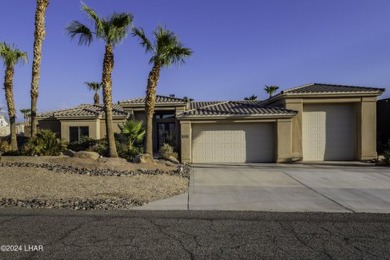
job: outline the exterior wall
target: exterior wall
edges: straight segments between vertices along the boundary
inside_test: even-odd
[[[181,121],[180,123],[181,133],[181,137],[180,135],[181,141],[181,157],[180,155],[181,162],[186,163],[191,163],[192,161],[192,154],[191,156],[192,150],[192,129],[191,122],[189,121]]]
[[[368,160],[373,159],[377,157],[376,146],[376,102],[376,98],[369,97],[371,98],[363,98],[359,106],[358,112],[359,116],[358,121],[360,132],[358,138],[359,147],[358,151],[358,160]]]
[[[293,159],[292,141],[292,137],[293,121],[295,118],[291,119],[278,119],[276,125],[276,136],[277,136],[276,140],[277,144],[276,151],[276,162],[291,162]]]
[[[89,128],[89,137],[95,139],[100,139],[99,123],[100,121],[99,119],[81,120],[77,120],[71,119],[73,120],[61,120],[61,138],[67,140],[68,142],[70,137],[69,134],[69,127],[73,127],[88,126]]]
[[[285,100],[285,108],[291,110],[298,111],[298,112],[297,116],[292,119],[292,156],[294,160],[303,158],[302,149],[302,124],[303,104],[303,100],[301,99],[288,99],[290,100]]]
[[[61,134],[61,122],[58,120],[53,118],[51,119],[43,119],[38,121],[38,125],[39,129],[43,129],[50,130],[58,135],[62,137]],[[29,136],[29,134],[30,132],[31,131],[26,131],[28,127],[25,127],[25,136]],[[28,130],[30,130],[29,128]],[[68,140],[67,138],[66,140]]]
[[[101,139],[105,138],[106,134],[106,132],[105,119],[103,118],[104,119],[100,119],[100,133],[99,138],[95,138],[97,139]],[[113,122],[113,129],[115,133],[119,133],[120,131],[118,124],[122,124],[122,123],[126,122],[126,119],[114,119]]]

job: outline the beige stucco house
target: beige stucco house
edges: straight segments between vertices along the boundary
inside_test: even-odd
[[[306,161],[368,160],[376,158],[376,98],[383,93],[385,89],[363,87],[323,84],[313,83],[286,90],[265,101],[226,101],[196,102],[171,96],[157,96],[156,111],[154,118],[154,150],[164,143],[171,143],[179,152],[181,161],[191,163],[225,163]],[[104,137],[104,115],[100,105],[82,105],[73,109],[40,114],[39,128],[56,129],[60,136],[68,140],[76,137],[76,127],[88,127],[88,136],[99,139]],[[144,98],[138,98],[115,103],[114,123],[117,124],[129,118],[144,120]],[[78,129],[78,136],[87,131]]]

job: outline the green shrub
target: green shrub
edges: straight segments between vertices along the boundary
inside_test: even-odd
[[[66,142],[58,138],[56,134],[49,130],[40,130],[35,137],[30,138],[28,142],[25,145],[23,149],[26,154],[33,155],[56,156],[60,155],[62,151],[66,150]]]
[[[383,154],[384,156],[384,162],[386,165],[390,165],[390,149],[386,150],[385,150]]]
[[[143,147],[139,146],[133,146],[120,141],[120,139],[118,140],[117,138],[116,143],[118,155],[119,157],[124,158],[129,161],[133,161],[138,155],[143,153]],[[120,135],[117,135],[117,137],[120,137]]]
[[[159,150],[159,153],[162,158],[169,159],[170,157],[174,157],[174,158],[178,159],[178,155],[174,150],[172,146],[166,143],[162,145]]]
[[[91,147],[95,145],[96,145],[98,140],[83,136],[84,137],[81,137],[79,141],[77,141],[69,143],[68,148],[74,151],[85,151],[89,149]]]
[[[6,139],[0,139],[0,157],[3,154],[5,154],[9,152],[10,150],[11,152],[11,147],[9,143]]]

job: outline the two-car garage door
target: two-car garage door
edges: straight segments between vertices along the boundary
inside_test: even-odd
[[[193,163],[234,163],[257,162],[271,162],[275,161],[275,128],[273,123],[225,123],[215,124],[212,123],[208,124],[192,124],[192,159]]]

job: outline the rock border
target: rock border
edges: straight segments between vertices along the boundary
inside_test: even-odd
[[[121,198],[107,198],[85,199],[55,199],[51,200],[39,199],[22,199],[24,200],[9,198],[0,198],[0,208],[9,207],[36,208],[51,208],[62,209],[85,210],[122,210],[129,209],[135,206],[142,206],[145,202],[137,200]]]
[[[159,170],[160,169],[153,170],[141,169],[126,171],[122,171],[109,169],[89,168],[82,168],[57,164],[43,163],[35,164],[37,163],[23,162],[0,162],[0,167],[11,167],[34,168],[42,168],[59,173],[65,174],[69,173],[72,174],[76,174],[92,176],[119,176],[117,177],[125,176],[148,175],[159,175],[166,174],[171,175],[178,176],[189,179],[190,177],[190,166],[185,164],[178,165],[176,170],[167,171]]]

